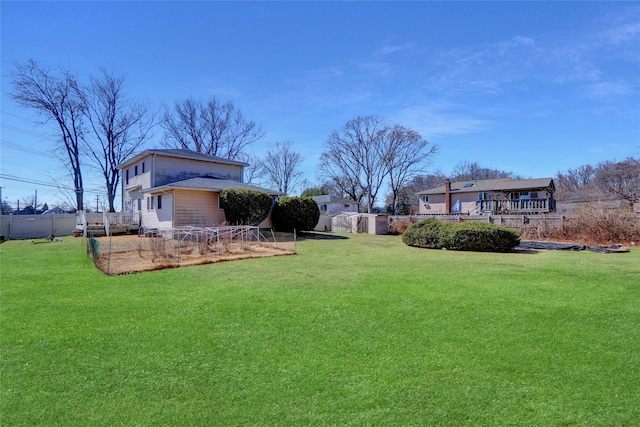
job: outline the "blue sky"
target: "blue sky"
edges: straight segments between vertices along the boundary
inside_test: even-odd
[[[583,165],[640,155],[640,5],[635,2],[23,2],[1,1],[2,128],[1,173],[2,199],[12,203],[38,192],[38,199],[52,204],[61,196],[49,183],[65,175],[59,163],[50,155],[55,139],[54,126],[33,124],[34,115],[10,99],[12,62],[33,58],[44,66],[62,65],[83,78],[103,67],[125,74],[127,94],[159,106],[190,96],[230,100],[266,132],[266,139],[253,147],[253,154],[263,155],[271,143],[290,141],[304,159],[305,178],[316,182],[318,160],[329,134],[356,116],[376,115],[418,131],[430,142],[440,147],[431,167],[449,174],[457,163],[467,161],[529,177],[545,177]],[[101,182],[89,179],[85,199],[94,205]],[[149,147],[161,147],[162,129],[157,128]]]

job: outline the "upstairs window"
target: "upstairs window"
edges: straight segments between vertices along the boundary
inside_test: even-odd
[[[135,165],[134,170],[134,176],[137,176],[138,174],[138,165]]]
[[[145,163],[143,160],[142,165],[142,172],[144,175],[145,171]]]
[[[129,183],[129,169],[126,169],[125,174],[125,182],[127,186]]]
[[[162,207],[162,195],[158,195],[157,200],[157,209],[161,209]]]

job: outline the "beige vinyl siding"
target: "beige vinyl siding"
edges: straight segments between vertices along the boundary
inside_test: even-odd
[[[208,191],[175,190],[174,195],[175,200],[174,207],[174,227],[189,225],[196,226],[213,226],[223,224],[225,220],[224,211],[219,208],[219,193]]]

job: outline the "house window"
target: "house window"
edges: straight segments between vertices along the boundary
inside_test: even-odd
[[[147,207],[146,205],[147,210],[150,210],[150,206],[151,206],[150,202],[150,198],[148,196],[146,199],[146,203]]]
[[[134,170],[134,176],[137,176],[138,174],[138,167],[139,166],[135,165]]]
[[[157,200],[157,209],[161,209],[162,207],[162,195],[158,195]]]
[[[144,175],[145,171],[145,163],[143,160],[142,165],[142,172]]]
[[[351,206],[348,204],[344,204],[345,209],[346,208],[349,208]]]
[[[320,210],[321,210],[325,211],[329,209],[328,208],[327,204],[324,204],[320,205]]]
[[[427,195],[423,195],[422,197],[421,195],[421,200],[423,204],[427,204],[429,203],[429,199]]]
[[[137,208],[139,211],[142,210],[142,200],[143,199],[139,198],[137,200]]]
[[[515,193],[511,193],[511,199],[518,200],[518,199],[523,200],[529,199],[530,197],[528,192],[513,192]]]
[[[494,194],[492,193],[485,192],[482,192],[478,193],[478,200],[493,200],[494,198]]]
[[[154,207],[154,196],[151,196],[150,199],[151,208],[153,211]]]
[[[125,173],[125,182],[127,186],[129,183],[129,169],[127,169]]]

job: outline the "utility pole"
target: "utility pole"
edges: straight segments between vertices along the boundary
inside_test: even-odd
[[[96,212],[99,212],[99,195],[96,195]]]

